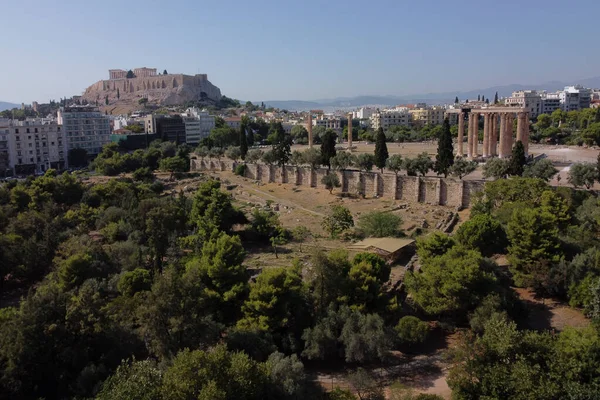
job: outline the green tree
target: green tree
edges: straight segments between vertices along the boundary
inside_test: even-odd
[[[498,179],[505,177],[509,174],[511,165],[509,160],[497,158],[494,157],[486,161],[483,167],[483,177],[487,179],[487,178],[491,178]]]
[[[494,98],[494,104],[498,104],[499,103],[498,92],[496,92]]]
[[[310,261],[307,267],[307,279],[314,298],[316,313],[321,317],[330,306],[336,307],[346,302],[348,274],[351,268],[351,264],[348,259],[348,253],[342,249],[339,249],[326,253],[322,250],[315,250],[311,256]]]
[[[538,159],[532,163],[525,166],[523,173],[523,177],[538,178],[543,180],[547,182],[552,179],[552,177],[558,173],[558,171],[550,160],[546,159]]]
[[[459,102],[458,96],[456,96],[454,102],[454,104],[458,104]]]
[[[135,78],[135,76],[132,70],[128,70],[127,75],[126,73],[126,78],[129,79]]]
[[[395,330],[401,343],[410,345],[419,344],[425,341],[429,332],[429,325],[425,322],[414,316],[404,316],[399,321],[395,328]]]
[[[458,178],[461,179],[465,176],[473,172],[477,169],[477,162],[473,161],[469,161],[461,157],[460,157],[455,160],[453,164],[449,169],[449,174]]]
[[[120,91],[118,87],[117,89],[117,98],[119,101],[120,97]]]
[[[510,244],[508,248],[509,260],[515,275],[515,281],[521,285],[529,283],[533,276],[533,270],[541,262],[558,262],[560,255],[560,245],[556,217],[549,212],[540,208],[520,208],[515,209],[507,226],[507,235]]]
[[[347,169],[356,163],[356,157],[350,153],[346,152],[340,152],[330,159],[330,166],[337,170],[343,171]]]
[[[148,102],[148,98],[144,97],[145,98],[142,98],[138,100],[138,104],[141,105],[145,107]]]
[[[319,149],[313,148],[312,149],[308,149],[303,152],[303,159],[306,164],[310,165],[312,170],[314,170],[320,166],[322,162],[323,158],[321,154]]]
[[[354,221],[350,212],[349,209],[340,205],[332,205],[329,215],[325,216],[323,220],[322,225],[323,229],[329,233],[332,238],[336,237],[339,234],[350,227],[354,226]]]
[[[242,117],[242,122],[240,126],[240,156],[242,160],[245,160],[248,150],[247,132],[248,126],[248,120],[246,116]]]
[[[198,287],[201,292],[205,307],[213,314],[218,322],[233,322],[248,290],[248,276],[242,263],[245,255],[239,236],[230,236],[221,232],[219,236],[204,243],[200,257],[195,257],[186,264],[186,272],[184,278],[191,282],[197,282]]]
[[[332,129],[328,129],[322,138],[321,143],[321,152],[322,160],[321,164],[327,166],[329,170],[332,167],[330,162],[332,158],[336,156],[336,148],[335,150],[336,145],[337,135]]]
[[[598,172],[596,168],[593,164],[587,163],[573,163],[569,169],[568,182],[575,187],[585,186],[588,190],[591,189],[595,182],[598,178]]]
[[[386,162],[389,156],[386,142],[386,138],[384,133],[383,128],[379,127],[377,131],[374,155],[374,165],[378,168],[383,172],[383,168],[386,166]]]
[[[510,175],[516,176],[520,176],[523,174],[525,163],[526,165],[526,159],[524,147],[522,141],[517,141],[514,146],[512,150],[512,154],[510,159],[508,171]]]
[[[386,212],[374,211],[360,216],[358,222],[358,227],[363,234],[369,237],[386,237],[390,236],[393,237],[398,236],[401,232],[400,227],[402,223],[402,219],[399,215]]]
[[[272,149],[274,157],[277,161],[278,165],[283,167],[289,161],[291,154],[291,144],[292,140],[290,136],[286,134],[282,124],[278,122],[272,125],[270,131],[271,131],[270,136],[273,136],[274,140],[272,141],[273,145]]]
[[[362,153],[357,156],[356,157],[356,164],[359,168],[360,169],[366,172],[370,172],[372,169],[375,163],[375,158],[373,155],[366,153]]]
[[[173,157],[163,158],[159,164],[159,170],[169,172],[171,173],[170,179],[173,179],[174,174],[178,172],[187,172],[190,168],[190,163],[188,159],[182,157],[177,156]]]
[[[250,149],[247,154],[246,157],[246,161],[249,163],[255,163],[261,160],[264,154],[263,150],[257,149]]]
[[[457,231],[455,237],[458,242],[468,248],[480,251],[484,256],[490,256],[493,254],[502,252],[505,248],[507,244],[506,234],[500,223],[496,219],[489,215],[485,214],[476,215],[461,225]]]
[[[404,167],[402,156],[398,154],[393,154],[395,155],[390,156],[386,162],[386,168],[391,171],[395,173],[397,177],[399,173]]]
[[[442,255],[423,259],[420,272],[410,272],[404,277],[409,292],[417,304],[427,313],[432,315],[449,314],[460,315],[478,305],[481,300],[493,287],[495,280],[494,276],[486,271],[484,260],[478,251],[468,250],[460,246],[455,246]]]
[[[321,182],[329,192],[331,195],[333,190],[335,188],[341,187],[341,184],[339,179],[336,173],[332,173],[330,172],[328,173],[322,177]]]
[[[433,168],[434,164],[427,153],[423,152],[423,153],[419,154],[416,159],[411,160],[412,165],[411,167],[414,171],[418,171],[423,177]]]
[[[109,99],[107,94],[105,97],[105,105],[108,105],[109,103]]]
[[[299,250],[302,254],[302,248],[301,243],[303,242],[312,236],[312,232],[306,227],[305,226],[299,225],[292,230],[291,233],[293,240],[299,243],[300,243]]]
[[[272,165],[278,162],[277,156],[275,152],[272,150],[267,150],[262,156],[262,161],[267,164],[270,165]]]
[[[302,281],[300,266],[296,265],[290,268],[269,268],[262,271],[258,276],[255,283],[251,284],[248,298],[242,306],[243,318],[237,322],[238,327],[245,329],[256,329],[273,334],[282,347],[290,348],[301,335],[308,322],[307,317],[308,306],[306,288]]]
[[[438,147],[434,169],[437,174],[443,174],[446,178],[450,170],[450,169],[454,162],[454,158],[452,141],[452,137],[450,131],[450,126],[448,118],[446,118],[443,123],[441,135],[439,136],[438,143]]]
[[[119,280],[117,287],[119,291],[122,295],[132,297],[135,293],[143,291],[147,291],[151,289],[152,283],[151,275],[149,271],[141,268],[136,268],[135,270],[123,272]]]
[[[308,132],[306,128],[302,125],[298,125],[293,126],[290,133],[293,139],[296,144],[307,144],[308,142]]]
[[[225,152],[226,157],[232,160],[232,161],[236,161],[238,160],[242,157],[242,153],[239,147],[229,147]]]
[[[150,360],[138,361],[124,361],[110,377],[103,383],[102,388],[96,399],[99,400],[127,400],[131,399],[150,400],[161,400],[160,390],[162,383],[162,373],[155,363]]]

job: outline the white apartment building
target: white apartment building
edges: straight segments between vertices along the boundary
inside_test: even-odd
[[[367,119],[371,118],[371,116],[377,112],[377,110],[373,108],[367,108],[363,107],[358,110],[353,112],[353,119]]]
[[[590,107],[592,90],[578,85],[575,86],[567,86],[564,90],[559,92],[561,107],[564,111],[578,111],[582,109]]]
[[[390,127],[395,126],[409,126],[411,122],[411,115],[408,111],[408,109],[403,109],[383,110],[379,112],[374,113],[370,119],[371,123],[371,127],[375,130],[379,129],[380,127],[386,130]]]
[[[62,122],[64,132],[66,136],[67,150],[81,148],[87,151],[88,156],[95,156],[101,152],[104,145],[110,143],[110,121],[109,117],[102,114],[96,107],[87,105],[85,106],[71,106],[59,109],[59,123]]]
[[[23,121],[12,120],[6,127],[0,126],[0,165],[7,159],[8,163],[0,166],[0,175],[2,169],[9,170],[15,175],[30,174],[38,172],[43,172],[51,168],[60,170],[66,168],[67,158],[67,142],[61,126],[55,121],[50,121],[42,119],[30,119]]]
[[[182,114],[186,128],[186,142],[192,144],[198,144],[204,138],[208,137],[211,131],[215,126],[215,117],[210,115],[208,111],[204,110],[200,110],[197,108],[188,108],[184,114]]]

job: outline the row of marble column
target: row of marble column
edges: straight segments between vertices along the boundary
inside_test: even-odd
[[[501,158],[507,158],[511,155],[513,144],[517,141],[522,141],[527,156],[528,152],[529,130],[528,123],[528,116],[526,112],[519,112],[516,114],[517,118],[517,125],[516,140],[513,142],[513,126],[515,114],[511,112],[483,113],[484,122],[483,139],[481,153],[479,153],[479,123],[480,113],[476,111],[468,112],[467,129],[467,159],[477,159],[480,155],[485,158],[497,156]],[[457,156],[462,157],[464,156],[465,112],[460,112],[458,122],[458,137]]]

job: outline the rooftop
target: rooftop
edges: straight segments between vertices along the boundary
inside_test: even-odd
[[[375,248],[389,253],[393,253],[415,242],[413,239],[399,238],[386,237],[384,238],[369,238],[353,244],[347,247],[350,249],[362,251],[367,250],[370,248]]]

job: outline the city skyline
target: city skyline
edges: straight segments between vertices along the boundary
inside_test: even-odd
[[[86,87],[106,77],[106,69],[119,68],[151,67],[175,73],[203,73],[229,97],[245,100],[307,100],[364,95],[396,95],[473,90],[497,85],[534,84],[555,80],[570,81],[598,76],[596,69],[600,56],[594,53],[594,10],[600,11],[600,3],[580,0],[580,7],[568,9],[553,1],[545,2],[543,8],[514,1],[504,2],[501,7],[471,2],[458,6],[441,2],[433,6],[413,3],[381,2],[374,8],[355,1],[323,4],[313,1],[282,5],[274,2],[212,4],[181,1],[169,4],[132,1],[125,10],[119,2],[109,1],[99,10],[78,2],[67,0],[58,7],[53,3],[37,0],[26,10],[15,3],[4,6],[8,20],[4,31],[18,33],[18,40],[6,41],[5,54],[14,55],[13,62],[3,64],[4,76],[0,100],[17,103],[55,99],[81,94]],[[561,35],[559,27],[565,20],[569,25],[569,35]],[[35,22],[23,30],[23,23],[28,20]]]

